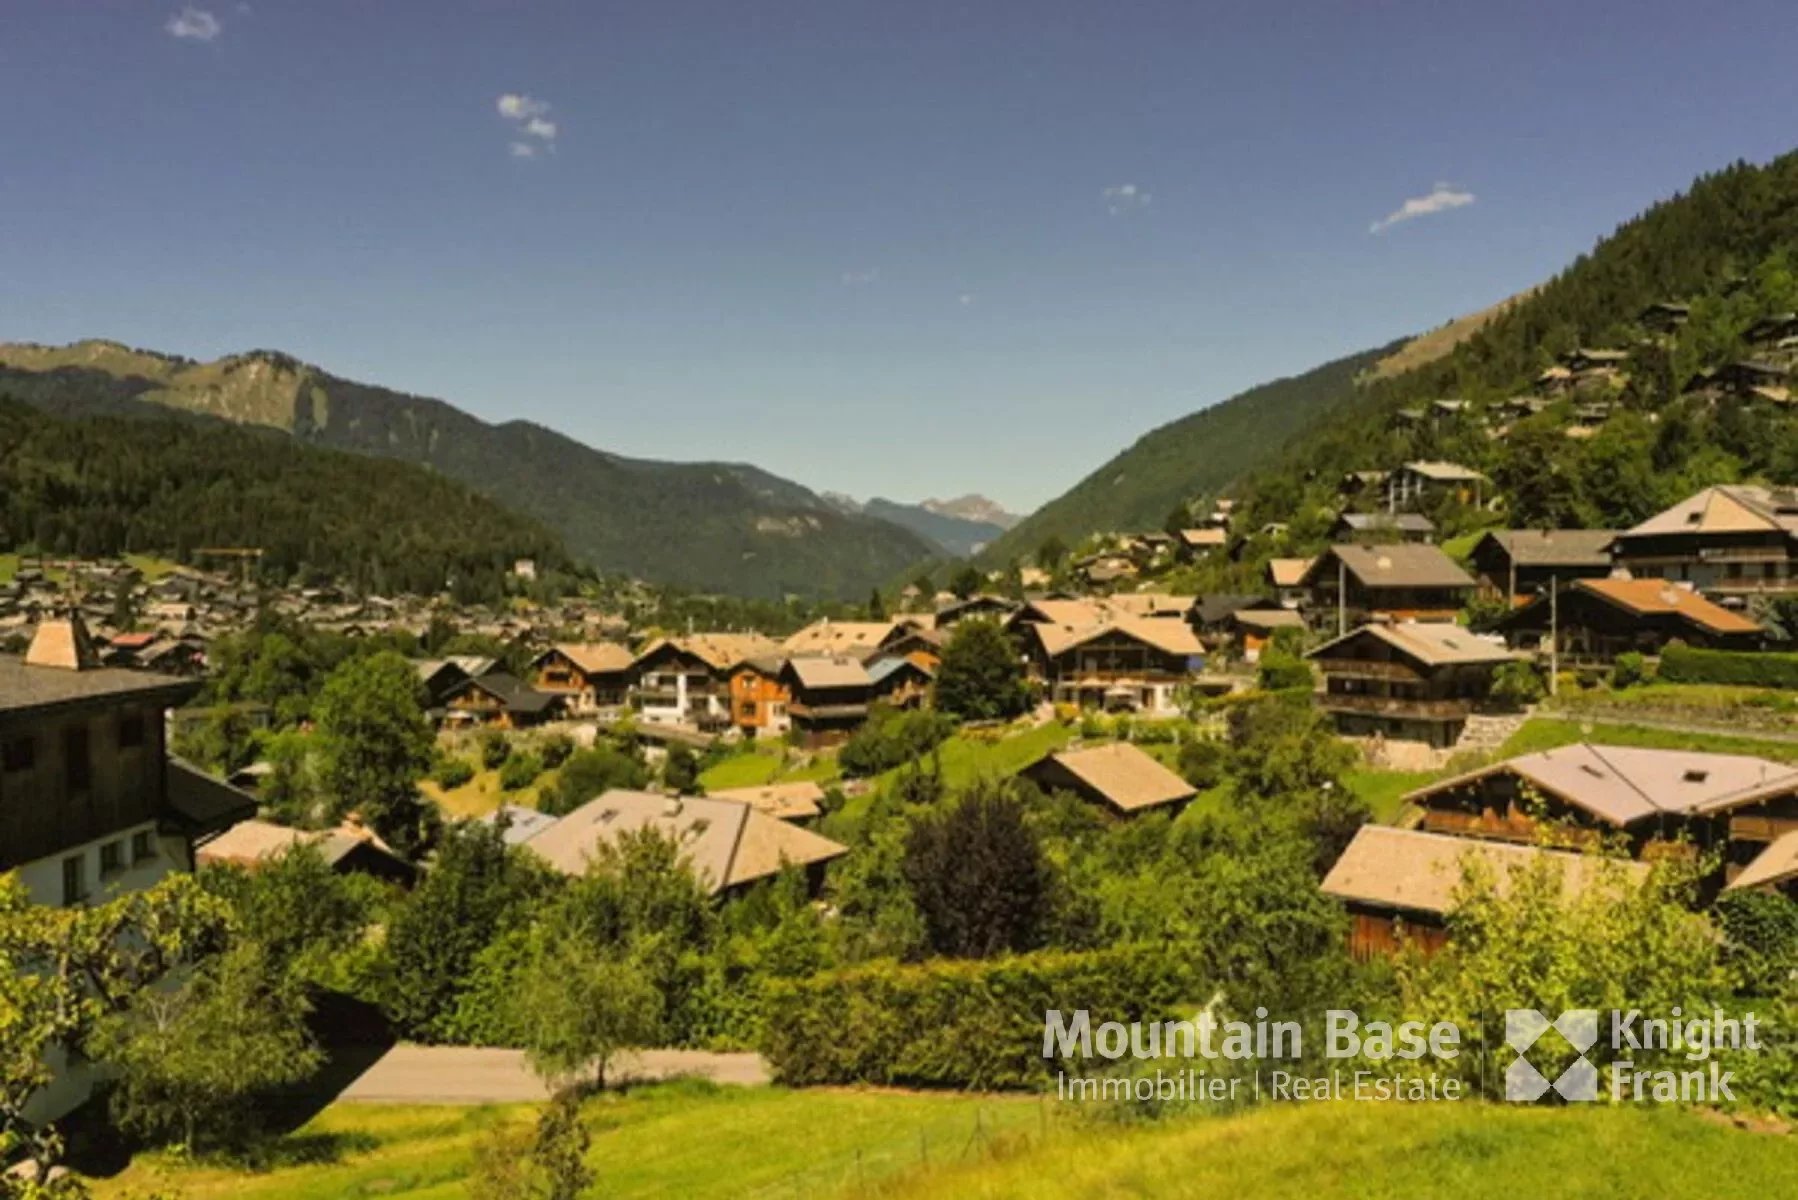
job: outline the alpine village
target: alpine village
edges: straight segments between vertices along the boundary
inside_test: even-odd
[[[1021,520],[976,504],[871,508],[751,474],[618,461],[546,432],[529,446],[442,403],[349,382],[271,350],[206,363],[108,342],[0,345],[0,1108],[1,1195],[321,1196],[578,1194],[504,1190],[575,1144],[573,1175],[607,1194],[910,1195],[945,1194],[1023,1162],[1039,1182],[1120,1147],[1220,1160],[1257,1120],[1302,1143],[1379,1123],[1538,1154],[1556,1137],[1596,1156],[1628,1137],[1730,1163],[1769,1153],[1798,1107],[1798,159],[1798,155],[1720,170],[1624,224],[1561,274],[1474,317],[1262,387],[1153,431],[1064,496]],[[1633,1001],[1762,1014],[1776,1033],[1702,1124],[1619,1111],[1575,1135],[1493,1105],[1263,1111],[1194,1094],[1148,1119],[1125,1103],[1062,1105],[1040,1024],[1050,1010],[1314,1021],[1324,1009],[1457,1021],[1470,1033],[1449,1069],[1474,1098],[1503,1099],[1506,1008],[1554,1010],[1588,983]]]

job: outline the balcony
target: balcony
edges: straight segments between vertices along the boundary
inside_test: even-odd
[[[1372,660],[1323,658],[1310,660],[1323,675],[1344,678],[1389,681],[1415,685],[1426,683],[1425,677],[1412,668],[1402,663]]]
[[[1473,711],[1473,702],[1465,699],[1421,699],[1351,694],[1323,693],[1318,696],[1319,707],[1326,711],[1343,713],[1429,720],[1454,721],[1465,720]]]

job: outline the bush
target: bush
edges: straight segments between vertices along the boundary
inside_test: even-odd
[[[1186,987],[1182,957],[1163,948],[1132,946],[1085,953],[1043,953],[986,961],[933,961],[906,967],[887,960],[770,985],[763,1048],[778,1080],[787,1085],[864,1084],[990,1089],[1047,1087],[1064,1064],[1042,1055],[1045,1012],[1060,1010],[1069,1020],[1077,1010],[1087,1009],[1095,1026],[1103,1021],[1171,1018],[1180,999],[1204,990]]]
[[[1621,690],[1646,682],[1649,676],[1647,662],[1642,654],[1633,651],[1619,654],[1613,664],[1610,681],[1611,687]]]
[[[443,789],[450,790],[463,786],[472,780],[476,773],[474,767],[465,759],[454,757],[445,757],[438,762],[433,772],[432,779]]]
[[[1202,791],[1216,787],[1226,779],[1230,749],[1222,742],[1214,739],[1198,739],[1181,746],[1178,757],[1179,774],[1192,786]]]
[[[511,752],[511,745],[505,734],[497,730],[489,730],[482,733],[479,740],[480,759],[484,767],[489,770],[498,769],[507,759]]]
[[[551,734],[543,739],[538,748],[539,755],[546,769],[554,769],[559,767],[568,759],[575,749],[575,744],[572,738],[565,734]]]
[[[1677,641],[1667,644],[1660,661],[1659,678],[1668,682],[1724,684],[1793,690],[1798,688],[1798,653],[1727,651],[1696,648]]]
[[[1309,663],[1296,655],[1270,647],[1262,653],[1259,662],[1258,676],[1259,686],[1266,691],[1282,691],[1301,688],[1310,689],[1314,686],[1314,675]]]
[[[577,752],[568,759],[561,770],[555,787],[549,795],[539,797],[539,807],[553,815],[563,815],[614,788],[641,789],[649,782],[649,771],[641,761],[608,743],[602,743],[590,749]]]
[[[1512,661],[1503,664],[1494,671],[1489,695],[1494,702],[1514,708],[1522,708],[1538,702],[1544,697],[1546,689],[1541,676],[1531,664],[1520,661]]]
[[[543,761],[534,754],[528,753],[519,753],[507,758],[500,770],[499,776],[501,787],[507,791],[516,791],[529,786],[536,781],[543,769]]]
[[[1725,892],[1717,901],[1716,908],[1723,930],[1729,957],[1743,986],[1755,991],[1771,991],[1788,978],[1798,963],[1798,903],[1780,893],[1755,891]]]
[[[863,725],[840,750],[838,760],[841,770],[848,776],[871,776],[923,758],[950,736],[956,728],[955,719],[934,710],[900,710],[877,704]]]

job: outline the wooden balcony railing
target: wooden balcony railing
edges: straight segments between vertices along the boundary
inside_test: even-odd
[[[1433,720],[1463,720],[1472,713],[1473,703],[1463,699],[1420,699],[1349,694],[1320,693],[1318,697],[1319,706],[1327,711]]]
[[[1326,676],[1391,681],[1413,684],[1425,683],[1425,677],[1404,663],[1368,660],[1324,658],[1312,660],[1314,666]]]

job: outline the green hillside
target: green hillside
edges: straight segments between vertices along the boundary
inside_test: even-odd
[[[1446,536],[1495,522],[1518,526],[1618,528],[1637,522],[1707,485],[1749,480],[1798,484],[1798,413],[1778,399],[1691,394],[1685,386],[1697,373],[1766,352],[1745,343],[1747,329],[1766,315],[1798,309],[1798,156],[1796,152],[1759,167],[1741,163],[1711,175],[1625,224],[1553,279],[1443,358],[1363,388],[1247,479],[1243,529],[1290,520],[1294,544],[1266,549],[1302,552],[1316,546],[1345,471],[1386,468],[1416,458],[1453,460],[1482,470],[1497,484],[1504,508],[1497,514],[1441,508],[1431,512]],[[1579,347],[1624,350],[1629,356],[1616,383],[1556,400],[1536,416],[1505,423],[1496,414],[1501,400],[1528,393],[1558,354]],[[1690,304],[1690,320],[1674,334],[1653,335],[1636,322],[1645,307],[1665,300]],[[1406,420],[1403,414],[1442,397],[1469,401],[1466,418],[1441,427]]]
[[[1272,458],[1288,438],[1311,425],[1352,394],[1355,379],[1397,348],[1398,343],[1330,362],[1302,375],[1272,381],[1150,431],[1061,496],[1038,509],[986,549],[980,560],[996,566],[1014,558],[1025,560],[1051,535],[1070,545],[1097,531],[1160,529],[1174,507],[1202,494],[1217,492],[1248,469]]]
[[[91,556],[153,551],[187,562],[200,546],[261,546],[264,570],[284,578],[304,569],[345,577],[374,591],[436,592],[452,579],[463,596],[497,597],[506,573],[518,557],[533,557],[544,570],[563,568],[570,561],[560,538],[549,529],[430,471],[307,446],[275,434],[222,424],[111,418],[61,419],[0,395],[0,549],[30,545],[45,553]]]
[[[800,595],[862,598],[870,587],[933,553],[932,545],[915,534],[871,517],[840,512],[804,487],[744,464],[654,462],[607,454],[530,422],[490,425],[442,401],[341,379],[284,354],[260,351],[204,363],[96,340],[60,347],[0,345],[0,386],[34,404],[62,413],[127,412],[137,403],[280,430],[307,443],[426,465],[560,531],[572,552],[602,570],[688,587],[763,596]]]

